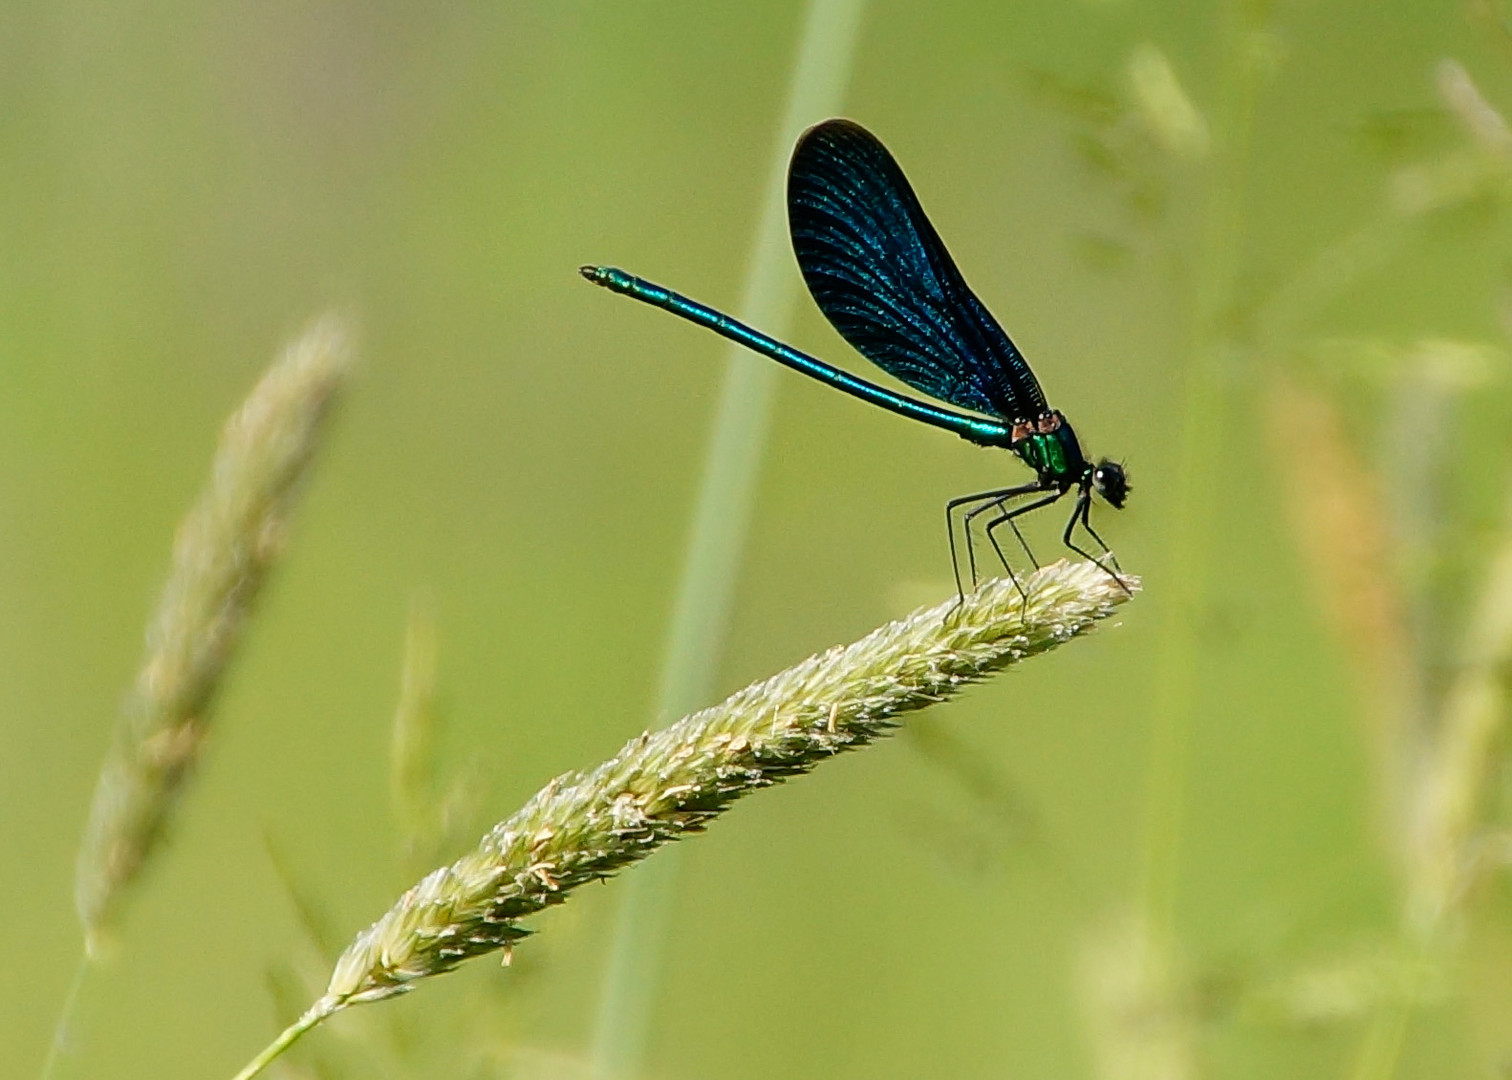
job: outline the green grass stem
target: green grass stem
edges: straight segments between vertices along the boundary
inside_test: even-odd
[[[46,1056],[39,1074],[39,1080],[50,1080],[60,1061],[69,1038],[69,1032],[81,995],[82,989],[93,966],[93,961],[88,951],[84,950],[81,954],[58,1014]]]
[[[1173,940],[1192,710],[1196,694],[1198,640],[1201,613],[1206,601],[1207,575],[1227,401],[1220,385],[1225,352],[1235,349],[1225,322],[1233,303],[1243,222],[1244,180],[1250,152],[1254,100],[1260,74],[1258,61],[1252,54],[1258,29],[1249,5],[1229,4],[1220,17],[1226,79],[1213,128],[1213,145],[1204,173],[1206,205],[1191,284],[1187,368],[1173,526],[1168,566],[1173,592],[1164,599],[1152,701],[1150,762],[1146,779],[1142,866],[1141,921],[1156,942]]]
[[[735,345],[728,349],[725,380],[702,480],[667,643],[655,713],[658,721],[682,714],[709,699],[730,619],[730,608],[755,496],[778,377],[778,366]],[[812,0],[807,10],[785,114],[777,130],[764,199],[737,318],[780,337],[790,322],[798,281],[789,262],[784,193],[788,153],[803,128],[840,111],[865,0]],[[627,882],[611,943],[590,1044],[590,1074],[602,1080],[630,1080],[640,1072],[679,866],[674,856],[644,869]]]

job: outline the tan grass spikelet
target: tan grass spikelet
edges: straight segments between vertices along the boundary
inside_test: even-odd
[[[273,364],[223,430],[207,488],[177,531],[169,576],[148,631],[146,656],[99,777],[77,866],[76,902],[91,952],[95,951],[126,887],[132,883],[161,838],[181,786],[198,759],[219,683],[246,619],[286,537],[292,503],[317,448],[332,403],[350,367],[347,335],[340,321],[329,316],[315,323]]]
[[[1284,487],[1291,525],[1323,615],[1348,659],[1361,702],[1359,713],[1370,753],[1384,828],[1389,834],[1400,816],[1401,735],[1407,722],[1406,711],[1416,692],[1402,589],[1393,571],[1386,508],[1379,492],[1379,483],[1350,442],[1341,416],[1323,393],[1279,371],[1272,379],[1265,402],[1270,439]]]
[[[1024,579],[1027,604],[1010,580],[992,580],[957,602],[942,603],[888,624],[849,646],[835,646],[658,732],[641,734],[596,769],[559,775],[459,860],[426,876],[349,945],[336,964],[325,995],[236,1077],[248,1080],[308,1029],[349,1005],[392,997],[481,954],[508,949],[530,933],[518,921],[567,898],[577,886],[610,876],[669,842],[700,831],[741,796],[803,773],[841,752],[858,749],[889,733],[907,713],[946,699],[995,672],[1082,635],[1131,597],[1139,580],[1118,581],[1094,563],[1059,562]]]

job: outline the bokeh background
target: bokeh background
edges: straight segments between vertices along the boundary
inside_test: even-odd
[[[1125,459],[1136,487],[1128,509],[1094,519],[1147,591],[1111,627],[927,714],[896,740],[744,802],[682,852],[645,1035],[644,1077],[1500,1077],[1512,1072],[1512,915],[1501,716],[1512,418],[1508,365],[1512,14],[1502,3],[1032,2],[863,5],[843,106],[891,146],[972,284],[1017,340],[1091,452]],[[677,584],[727,359],[717,338],[580,281],[580,262],[616,263],[726,309],[739,303],[808,10],[806,3],[9,2],[0,11],[0,478],[0,1073],[36,1075],[81,951],[71,876],[95,777],[135,667],[176,524],[201,488],[219,427],[284,342],[332,307],[358,325],[360,367],[302,503],[289,550],[228,677],[205,758],[164,848],[132,895],[110,959],[86,979],[58,1076],[228,1077],[321,987],[331,954],[428,867],[404,841],[389,789],[389,745],[407,626],[421,618],[437,638],[438,789],[452,808],[432,858],[448,862],[555,773],[591,765],[652,724]],[[1019,480],[1018,464],[783,372],[713,684],[717,696],[952,591],[939,508],[949,496]],[[317,1030],[281,1066],[290,1077],[587,1077],[619,902],[640,868],[539,918],[508,971],[487,960]],[[786,332],[795,343],[868,375],[805,299]],[[1049,511],[1030,530],[1042,555],[1056,550],[1061,518]]]

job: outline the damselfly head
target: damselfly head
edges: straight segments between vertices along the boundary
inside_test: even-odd
[[[1092,475],[1092,484],[1097,494],[1113,507],[1121,509],[1131,488],[1127,475],[1121,463],[1104,458],[1094,467]]]

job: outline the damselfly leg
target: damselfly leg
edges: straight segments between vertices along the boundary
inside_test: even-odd
[[[1110,575],[1125,592],[1131,594],[1128,586],[1121,577],[1122,569],[1115,556],[1090,524],[1089,517],[1091,498],[1089,492],[1083,491],[1079,495],[1068,520],[1062,537],[1064,545],[1093,562]],[[1073,531],[1078,521],[1101,549],[1112,568],[1100,557],[1093,555],[1074,543],[1072,539]]]

